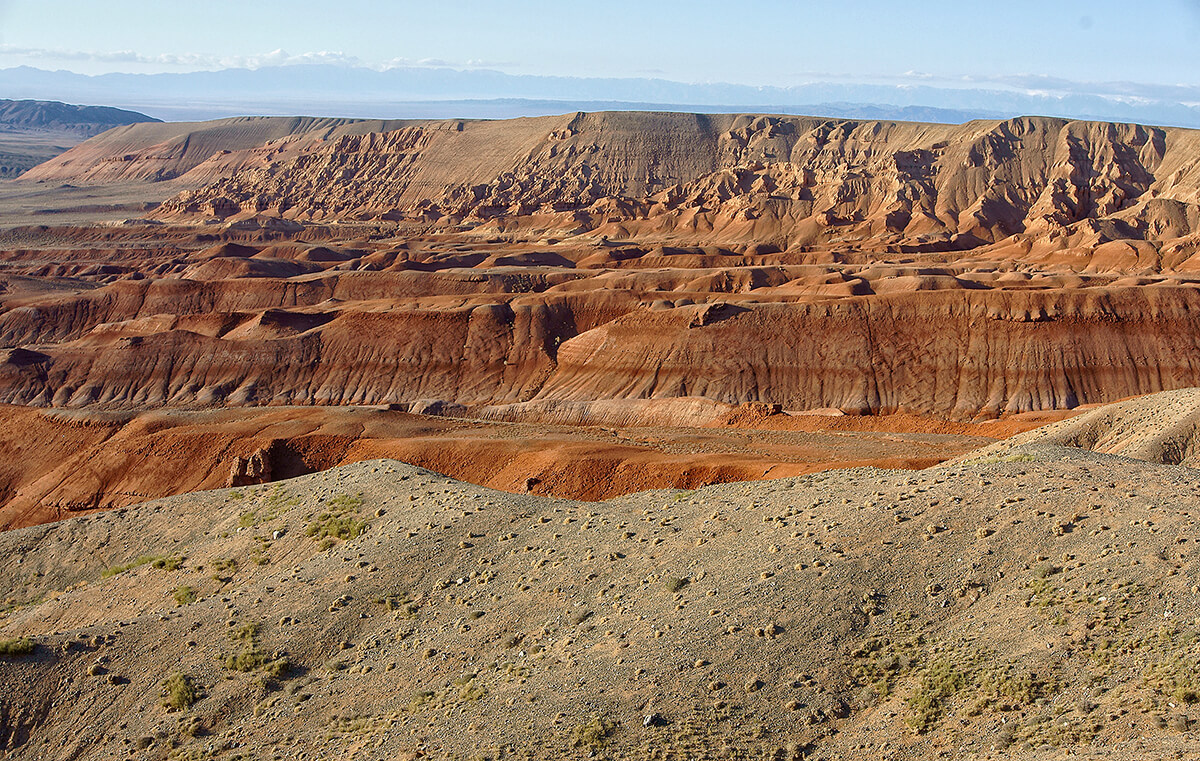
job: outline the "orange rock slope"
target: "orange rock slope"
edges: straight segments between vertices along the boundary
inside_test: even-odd
[[[1200,132],[1040,118],[942,125],[763,116],[605,113],[504,121],[393,123],[340,120],[244,119],[197,125],[136,125],[104,134],[30,173],[30,182],[140,183],[165,200],[150,220],[95,228],[16,228],[0,236],[6,286],[0,313],[0,401],[29,405],[137,407],[169,405],[436,404],[503,419],[567,414],[561,405],[699,396],[723,403],[764,402],[789,410],[902,411],[961,418],[1063,408],[1200,383],[1196,253],[1200,215]]]
[[[0,405],[0,530],[37,524],[99,509],[121,507],[190,491],[267,483],[364,460],[396,458],[468,481],[507,491],[594,500],[651,488],[686,488],[860,465],[915,468],[932,465],[1036,424],[1029,420],[952,426],[906,416],[872,419],[819,416],[790,417],[752,406],[733,407],[699,399],[644,403],[637,409],[592,410],[586,426],[435,418],[376,407],[330,407],[148,411],[46,410]],[[750,425],[773,430],[745,430]]]

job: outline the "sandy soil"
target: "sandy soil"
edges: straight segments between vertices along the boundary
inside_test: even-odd
[[[913,472],[862,468],[768,481],[641,493],[594,504],[485,490],[389,460],[363,462],[275,484],[191,494],[0,535],[0,580],[10,596],[0,635],[32,638],[33,653],[0,657],[0,745],[22,758],[691,758],[1186,758],[1196,754],[1197,630],[1196,470],[1030,443],[997,457]],[[163,706],[173,674],[185,675],[196,692],[176,709]]]

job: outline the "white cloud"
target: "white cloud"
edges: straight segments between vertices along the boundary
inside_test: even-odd
[[[0,58],[22,59],[32,63],[55,64],[74,62],[94,64],[122,64],[189,71],[194,70],[247,69],[304,64],[321,64],[368,68],[380,71],[395,68],[411,68],[416,67],[469,69],[504,66],[504,63],[474,59],[458,62],[432,58],[416,59],[394,58],[378,63],[364,61],[356,56],[339,51],[315,51],[293,54],[281,49],[254,55],[223,56],[197,53],[149,55],[128,50],[118,51],[90,51],[27,47],[0,43]]]
[[[281,49],[258,55],[240,56],[221,56],[197,53],[148,55],[129,50],[119,51],[89,51],[25,47],[5,44],[0,46],[0,55],[41,61],[134,64],[190,69],[260,68],[270,66],[316,63],[352,66],[361,64],[358,58],[338,51],[317,51],[293,55]]]
[[[402,57],[395,57],[374,65],[365,65],[369,68],[384,71],[391,69],[420,67],[425,68],[443,68],[466,69],[497,68],[513,65],[508,62],[492,61],[481,59],[468,59],[464,61],[453,61],[437,58],[430,58],[414,59]]]
[[[363,68],[379,71],[419,68],[449,68],[459,70],[513,70],[517,63],[474,59],[456,61],[439,58],[416,58],[396,57],[381,61],[363,59],[341,51],[312,51],[294,54],[282,49],[251,55],[220,55],[193,53],[151,55],[131,50],[104,51],[30,47],[0,43],[0,67],[23,63],[43,68],[64,68],[91,73],[119,71],[144,72],[255,69],[305,64],[318,64]],[[912,69],[900,74],[858,75],[841,72],[796,72],[792,86],[759,87],[760,91],[786,96],[789,91],[823,85],[883,85],[907,92],[926,89],[979,90],[1047,98],[1091,97],[1128,104],[1173,103],[1191,104],[1200,101],[1200,84],[1167,84],[1123,82],[1083,82],[1039,74],[1027,74],[946,76]],[[639,70],[634,76],[666,76],[661,70]],[[713,81],[707,84],[719,85],[723,82]]]

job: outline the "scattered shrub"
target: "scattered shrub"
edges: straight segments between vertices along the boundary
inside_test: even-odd
[[[331,513],[322,513],[309,524],[306,529],[306,535],[315,539],[335,538],[340,539],[354,539],[361,535],[365,529],[367,524],[354,516],[342,515]]]
[[[435,693],[429,690],[420,690],[414,694],[410,702],[410,708],[415,709],[425,705],[429,703],[433,700]]]
[[[226,656],[224,660],[225,667],[231,670],[246,672],[253,671],[267,664],[268,660],[267,655],[258,647],[258,638],[259,628],[257,624],[248,623],[231,632],[230,637],[236,642],[242,642],[242,648],[237,652]]]
[[[275,679],[282,679],[292,672],[293,665],[288,658],[280,658],[268,662],[264,666],[265,677]]]
[[[170,710],[183,710],[188,708],[201,698],[201,692],[190,675],[182,672],[174,672],[163,683],[162,704]]]
[[[148,564],[155,568],[172,571],[178,569],[182,563],[182,558],[178,556],[143,555],[127,563],[105,569],[101,574],[102,578],[108,578],[129,570]]]
[[[907,719],[907,723],[919,733],[927,731],[944,715],[949,700],[967,685],[966,675],[953,663],[945,659],[941,659],[928,667],[921,676],[919,684],[907,701],[915,714]]]
[[[401,592],[396,592],[389,594],[372,597],[372,602],[381,605],[388,611],[396,612],[400,618],[414,618],[419,610],[419,606],[414,602],[408,594]]]
[[[665,587],[668,592],[675,593],[680,591],[691,583],[689,578],[669,578],[665,583]]]
[[[573,746],[597,749],[605,747],[619,726],[619,722],[600,716],[595,716],[590,721],[578,725],[572,729],[570,736]]]
[[[176,570],[182,565],[182,558],[178,556],[159,556],[152,560],[150,564],[153,568],[172,571]]]
[[[4,640],[0,640],[0,657],[10,657],[27,655],[32,653],[35,648],[35,643],[30,637],[20,637],[14,639]]]
[[[475,683],[476,674],[471,674],[460,677],[454,681],[454,685],[459,688],[459,697],[464,700],[475,701],[480,699],[487,695],[487,691],[483,686]]]
[[[571,619],[572,625],[579,625],[593,615],[591,611],[585,611],[579,611],[572,615]]]

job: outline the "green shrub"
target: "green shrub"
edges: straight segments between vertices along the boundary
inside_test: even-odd
[[[197,600],[197,590],[193,587],[186,585],[180,585],[174,592],[174,599],[179,606],[191,604]]]
[[[371,598],[374,603],[382,605],[386,610],[398,613],[398,617],[407,618],[414,618],[419,610],[419,606],[413,602],[408,594],[400,592],[377,596]]]
[[[919,684],[908,700],[908,704],[914,711],[914,715],[907,720],[908,724],[919,733],[925,732],[937,723],[944,714],[948,703],[952,697],[967,686],[966,675],[954,663],[942,658],[930,665],[921,676]]]
[[[680,591],[691,583],[689,578],[669,578],[665,583],[665,587],[668,592],[675,593]]]
[[[281,679],[289,674],[293,670],[293,665],[288,658],[280,658],[269,662],[264,665],[264,672],[267,677],[275,679]]]
[[[353,497],[347,494],[343,494],[332,497],[327,503],[340,510],[347,511],[357,511],[363,506],[363,500],[359,497]]]
[[[14,639],[4,640],[0,640],[0,657],[7,657],[22,656],[30,654],[35,650],[35,642],[30,637],[20,637]]]
[[[242,647],[238,652],[225,656],[224,664],[227,669],[243,672],[253,671],[267,664],[268,660],[267,656],[259,647],[258,640],[259,626],[254,623],[248,623],[230,633],[230,637],[236,642],[242,642]]]
[[[359,537],[369,525],[356,516],[363,504],[362,498],[345,495],[338,495],[327,501],[327,505],[332,509],[317,516],[306,526],[306,535],[320,542],[321,548],[326,549],[332,545],[336,539],[348,540]]]
[[[247,647],[234,654],[227,655],[224,662],[226,667],[231,670],[243,672],[251,672],[267,663],[267,659],[264,653],[252,647]]]
[[[485,697],[487,693],[486,688],[476,683],[476,674],[469,674],[454,680],[454,685],[459,689],[459,696],[462,700],[475,701]]]
[[[574,625],[579,625],[585,621],[593,615],[591,611],[585,611],[579,611],[573,614],[571,618],[571,623]]]
[[[361,535],[365,529],[367,524],[353,516],[324,513],[309,523],[306,529],[306,535],[315,539],[335,538],[340,539],[354,539]]]
[[[1150,686],[1178,703],[1189,704],[1200,702],[1200,645],[1189,641],[1190,637],[1174,635],[1162,647],[1164,651],[1159,660],[1150,664],[1145,673],[1145,679]]]
[[[162,704],[170,710],[183,710],[191,706],[201,698],[201,691],[190,675],[182,672],[174,672],[163,683]]]
[[[102,578],[108,578],[123,572],[148,564],[155,568],[173,571],[178,569],[182,563],[182,558],[178,556],[148,555],[142,555],[127,563],[107,568],[101,574]]]
[[[414,710],[429,703],[433,700],[435,693],[429,690],[420,690],[414,694],[410,702],[410,708]]]
[[[262,680],[282,679],[292,672],[294,666],[289,659],[285,657],[270,659],[260,647],[258,637],[261,628],[255,623],[247,623],[231,632],[230,637],[233,641],[241,643],[242,647],[235,653],[226,655],[223,660],[224,667],[234,671],[245,672],[261,671],[260,676]]]
[[[571,739],[573,746],[597,749],[605,747],[619,726],[619,722],[600,716],[596,716],[586,723],[582,723],[573,728],[571,732]]]

